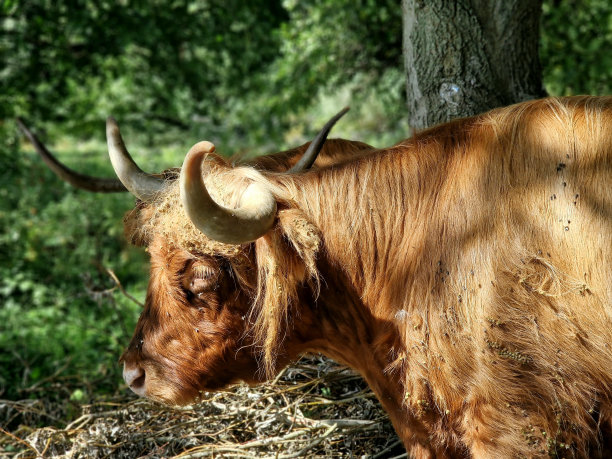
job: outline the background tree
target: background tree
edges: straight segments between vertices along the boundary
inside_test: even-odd
[[[407,88],[407,98],[409,122],[412,127],[419,129],[458,117],[481,113],[493,108],[544,96],[538,50],[541,1],[501,0],[468,0],[459,2],[448,0],[403,0],[403,43]]]

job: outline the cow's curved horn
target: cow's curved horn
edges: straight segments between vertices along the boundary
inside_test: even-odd
[[[106,131],[107,141],[110,159],[116,174],[125,187],[135,196],[139,199],[146,202],[152,200],[161,190],[166,182],[163,179],[146,173],[139,168],[133,160],[126,148],[120,133],[119,128],[115,120],[110,116],[106,123]]]
[[[204,141],[194,145],[187,154],[180,172],[180,194],[186,213],[196,227],[209,238],[221,242],[231,244],[240,244],[256,240],[264,234],[272,227],[276,213],[276,202],[271,192],[258,183],[251,183],[241,197],[240,207],[236,209],[229,209],[218,204],[212,199],[205,186],[201,168],[204,157],[208,154],[214,152],[215,148],[212,143]]]
[[[298,172],[306,170],[312,166],[321,150],[329,132],[335,124],[349,109],[349,107],[345,107],[325,124],[321,130],[310,144],[307,150],[297,163],[293,167],[288,170],[288,172]]]
[[[67,167],[57,160],[49,151],[46,147],[26,125],[22,118],[17,118],[17,123],[19,127],[32,144],[36,151],[47,165],[58,177],[76,187],[82,189],[93,192],[124,192],[128,191],[121,181],[117,179],[98,178],[79,173]]]

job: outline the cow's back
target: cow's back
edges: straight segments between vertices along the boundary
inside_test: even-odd
[[[464,147],[458,146],[447,159],[445,180],[439,191],[438,207],[429,230],[430,263],[437,262],[439,271],[425,280],[430,290],[420,292],[430,309],[425,318],[428,331],[406,330],[407,348],[423,353],[423,363],[413,363],[406,373],[410,404],[415,410],[433,388],[435,403],[461,415],[455,419],[464,441],[477,451],[509,455],[535,455],[566,448],[581,452],[597,443],[596,424],[600,423],[610,432],[612,407],[612,98],[586,98],[551,99],[500,109],[476,120],[468,129]]]

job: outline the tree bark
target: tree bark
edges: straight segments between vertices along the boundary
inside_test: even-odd
[[[458,117],[470,116],[497,107],[544,96],[538,51],[539,23],[542,0],[402,0],[403,18],[403,50],[407,84],[407,95],[410,125],[417,130]]]

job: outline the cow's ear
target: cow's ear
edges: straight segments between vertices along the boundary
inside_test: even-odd
[[[203,293],[214,290],[217,286],[220,274],[219,268],[215,263],[196,260],[188,267],[186,274],[183,278],[184,288],[191,293],[196,296]]]

